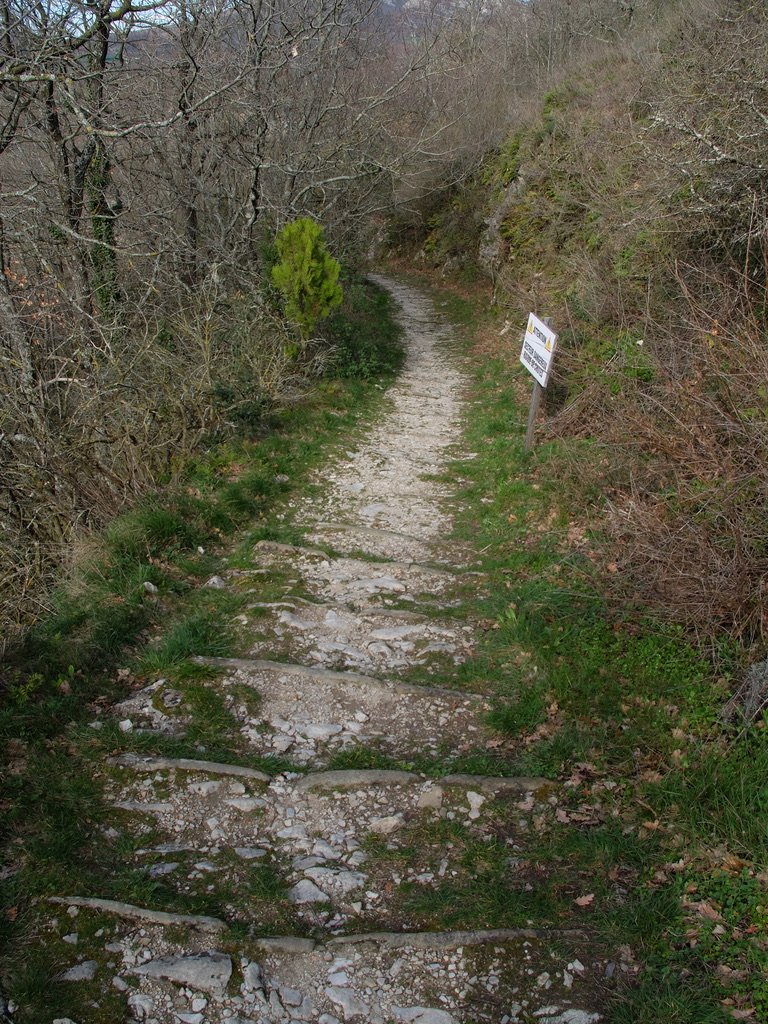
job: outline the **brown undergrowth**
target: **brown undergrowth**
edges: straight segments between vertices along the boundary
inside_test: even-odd
[[[554,474],[591,530],[612,602],[681,624],[716,658],[723,644],[737,645],[751,661],[764,656],[768,626],[764,592],[768,560],[768,358],[765,341],[768,324],[768,198],[760,154],[768,141],[768,88],[760,71],[768,54],[768,15],[763,5],[745,2],[681,6],[650,35],[564,70],[558,85],[542,95],[536,114],[522,116],[501,147],[477,170],[475,195],[447,197],[445,211],[428,219],[420,263],[441,269],[457,260],[457,238],[464,238],[463,275],[478,257],[491,277],[498,320],[481,332],[478,355],[517,365],[518,335],[530,310],[552,317],[561,337],[553,377],[547,390],[541,438],[558,444],[558,459],[541,473]],[[465,206],[484,202],[485,229],[478,249],[476,221]]]

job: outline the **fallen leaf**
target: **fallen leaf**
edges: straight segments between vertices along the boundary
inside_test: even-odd
[[[685,858],[681,858],[681,859],[675,862],[669,863],[663,866],[667,869],[674,872],[679,872],[684,871],[686,867],[688,862]]]
[[[720,913],[712,904],[705,900],[695,902],[690,902],[686,901],[684,905],[689,909],[693,910],[702,917],[708,920],[717,921],[723,921],[722,917]]]
[[[721,981],[726,982],[744,980],[748,975],[747,970],[736,970],[725,964],[720,964],[715,969],[715,973]]]
[[[740,873],[744,868],[749,866],[748,862],[737,856],[732,854],[727,855],[721,860],[720,865],[724,870],[735,873]]]
[[[582,907],[587,907],[593,902],[595,898],[595,893],[590,894],[575,898],[574,902],[577,906]]]

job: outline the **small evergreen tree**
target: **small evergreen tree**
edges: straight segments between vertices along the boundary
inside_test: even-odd
[[[275,243],[279,259],[271,271],[272,282],[283,296],[285,315],[297,324],[303,341],[310,337],[318,321],[328,316],[342,301],[342,289],[339,283],[340,265],[327,251],[322,227],[310,218],[305,217],[286,224],[276,237]]]

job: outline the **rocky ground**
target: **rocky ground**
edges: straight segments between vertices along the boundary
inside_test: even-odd
[[[391,393],[391,406],[360,445],[327,471],[321,492],[289,511],[306,534],[305,546],[256,544],[252,569],[234,569],[213,585],[252,590],[250,657],[207,662],[213,671],[203,684],[224,695],[243,750],[287,758],[297,770],[272,774],[231,764],[135,754],[115,756],[104,767],[107,791],[115,810],[115,828],[140,838],[136,865],[182,893],[226,892],[226,916],[182,915],[64,892],[55,900],[52,925],[72,947],[72,965],[62,976],[74,984],[92,981],[125,995],[125,1020],[159,1024],[273,1024],[304,1021],[439,1024],[591,1024],[601,1020],[599,991],[605,966],[577,930],[422,931],[402,902],[402,891],[429,891],[447,878],[459,882],[468,874],[465,843],[501,845],[510,863],[522,863],[533,823],[552,809],[553,787],[546,780],[458,774],[429,777],[414,771],[333,769],[334,759],[373,751],[402,760],[459,756],[485,747],[489,696],[462,690],[457,669],[473,650],[472,622],[451,616],[471,588],[483,586],[470,552],[450,542],[452,489],[439,478],[461,437],[464,380],[450,353],[450,333],[427,297],[402,284],[387,282],[401,306],[410,352],[405,371]],[[178,689],[159,678],[113,711],[125,728],[183,735],[191,713]],[[277,568],[294,588],[280,601],[258,602],[258,579]],[[95,960],[78,953],[80,923],[87,920],[103,946]],[[260,915],[270,884],[284,905],[270,936]],[[442,683],[455,671],[455,685],[431,686],[429,676],[439,671]]]

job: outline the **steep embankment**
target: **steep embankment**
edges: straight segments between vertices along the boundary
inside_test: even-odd
[[[605,563],[621,565],[610,584],[616,597],[688,626],[714,648],[730,640],[763,654],[765,631],[764,592],[768,433],[766,414],[766,289],[768,201],[764,161],[768,137],[768,91],[762,70],[768,60],[768,16],[763,4],[669,5],[665,20],[595,56],[585,53],[513,128],[504,144],[484,161],[469,186],[436,200],[409,229],[421,231],[418,258],[439,268],[490,276],[497,305],[512,325],[523,322],[530,309],[552,318],[560,334],[560,350],[546,405],[548,436],[568,440],[568,458],[558,470],[585,504],[597,505],[600,525],[610,540]]]

